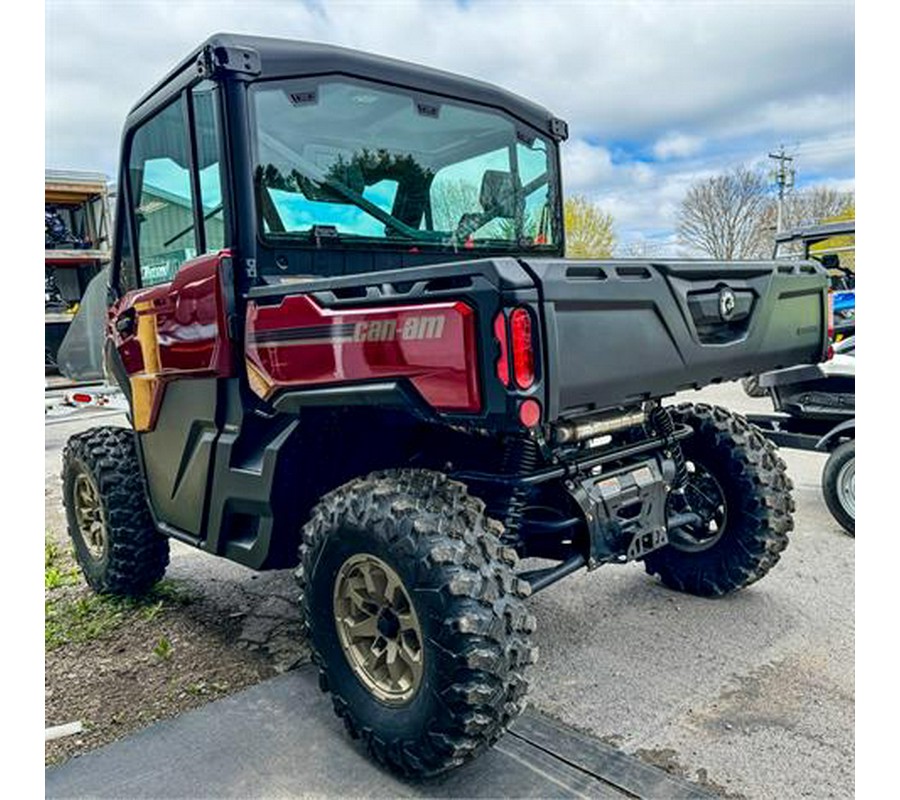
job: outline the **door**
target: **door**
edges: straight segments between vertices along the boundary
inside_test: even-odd
[[[208,471],[219,430],[219,383],[234,374],[227,324],[232,282],[230,251],[226,248],[215,89],[213,84],[202,84],[183,94],[137,128],[128,145],[126,202],[119,205],[117,279],[120,298],[109,310],[108,339],[114,350],[120,378],[130,398],[133,425],[138,435],[152,509],[157,522],[190,537],[203,538]]]

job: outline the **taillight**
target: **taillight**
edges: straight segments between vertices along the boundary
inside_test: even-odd
[[[495,318],[493,329],[495,337],[499,344],[500,352],[497,360],[495,366],[496,375],[503,385],[508,387],[510,379],[509,372],[508,349],[506,322],[504,311],[499,311]]]
[[[527,389],[534,383],[535,375],[535,367],[534,346],[532,334],[532,320],[530,312],[525,307],[517,307],[511,312],[510,317],[511,336],[513,363],[513,372],[516,385],[521,389]]]
[[[519,419],[523,426],[527,428],[533,428],[539,424],[541,415],[541,407],[539,403],[531,397],[522,402],[519,408]]]

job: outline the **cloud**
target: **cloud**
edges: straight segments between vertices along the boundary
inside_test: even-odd
[[[601,146],[592,145],[582,139],[576,139],[566,143],[562,151],[562,170],[565,190],[570,193],[577,193],[606,182],[612,177],[614,171],[609,150]]]
[[[855,136],[851,131],[843,133],[839,132],[828,136],[808,138],[796,145],[793,149],[795,156],[795,164],[800,171],[819,175],[826,174],[831,170],[853,165],[855,152]]]
[[[664,160],[675,158],[684,158],[698,153],[703,146],[705,140],[701,137],[675,133],[670,133],[657,141],[653,148],[653,153],[657,159]]]

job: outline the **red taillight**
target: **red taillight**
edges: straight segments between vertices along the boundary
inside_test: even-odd
[[[522,389],[527,389],[534,383],[535,375],[535,366],[534,349],[532,333],[532,320],[529,311],[523,307],[518,307],[511,312],[510,317],[511,335],[513,362],[513,372],[516,385]]]
[[[89,403],[92,399],[91,395],[82,393],[74,393],[72,396],[72,401],[79,403]]]
[[[502,384],[508,387],[510,379],[509,373],[508,348],[506,321],[503,311],[500,311],[495,317],[493,329],[495,337],[499,344],[500,351],[495,366],[496,375]]]
[[[529,398],[522,402],[519,408],[519,418],[524,427],[531,428],[539,425],[541,414],[541,406],[536,400]]]

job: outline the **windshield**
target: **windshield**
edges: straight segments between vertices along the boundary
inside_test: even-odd
[[[260,227],[265,238],[322,244],[323,239],[349,246],[386,244],[429,249],[553,250],[558,241],[559,219],[553,148],[547,139],[502,113],[362,81],[337,77],[259,83],[251,88],[255,135],[254,174]]]

